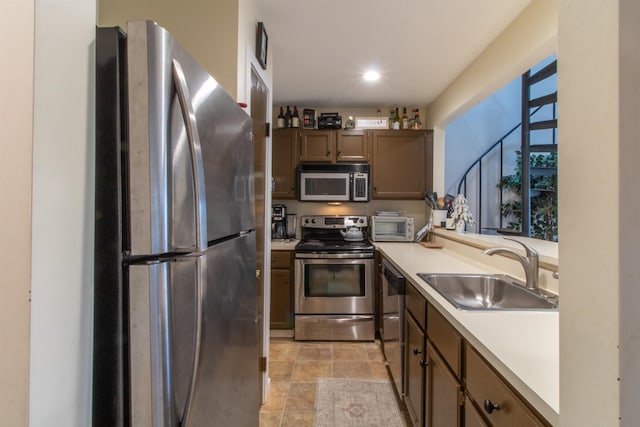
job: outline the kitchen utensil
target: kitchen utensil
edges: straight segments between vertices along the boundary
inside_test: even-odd
[[[428,206],[432,209],[437,209],[437,193],[435,192],[427,192],[425,196],[425,200]]]
[[[349,227],[346,232],[342,231],[340,231],[346,242],[347,241],[362,241],[364,238],[363,233],[361,229],[357,227]]]

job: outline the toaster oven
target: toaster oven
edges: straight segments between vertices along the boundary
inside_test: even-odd
[[[372,216],[370,223],[370,235],[372,240],[375,241],[404,242],[413,242],[415,234],[413,217],[399,216]]]

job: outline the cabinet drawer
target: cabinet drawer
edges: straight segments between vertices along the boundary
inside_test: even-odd
[[[548,425],[543,421],[530,409],[526,405],[477,353],[469,346],[465,346],[466,387],[468,393],[494,427],[505,426],[514,426],[523,427]],[[498,409],[489,413],[485,408],[485,401],[498,405]]]
[[[450,323],[432,306],[428,304],[427,311],[427,317],[429,320],[427,326],[427,335],[429,339],[436,347],[456,377],[460,380],[461,374],[462,339]]]
[[[271,268],[291,268],[291,251],[271,251]]]
[[[426,322],[426,299],[411,285],[407,284],[406,289],[405,303],[407,308],[415,318],[418,323],[423,330],[425,330]]]

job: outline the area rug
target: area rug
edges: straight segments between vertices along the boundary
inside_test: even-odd
[[[359,426],[402,427],[406,425],[399,409],[393,389],[389,381],[381,380],[320,378],[317,381],[313,423],[313,427],[346,427]]]

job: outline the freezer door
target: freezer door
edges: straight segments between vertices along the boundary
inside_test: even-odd
[[[226,241],[209,249],[206,254],[206,281],[203,297],[202,331],[192,396],[184,423],[184,427],[217,426],[258,426],[259,394],[260,380],[258,360],[259,356],[257,322],[257,292],[255,264],[255,233],[248,233],[238,238]]]
[[[251,119],[224,90],[186,51],[181,48],[167,31],[150,21],[128,23],[128,65],[129,135],[128,164],[131,247],[132,255],[151,255],[165,253],[203,251],[208,242],[254,228],[253,205],[253,141]]]
[[[258,426],[259,390],[255,262],[255,233],[248,233],[211,247],[201,256],[184,256],[171,261],[147,265],[133,265],[129,267],[129,288],[130,384],[131,425],[143,425],[155,427],[221,425]]]

